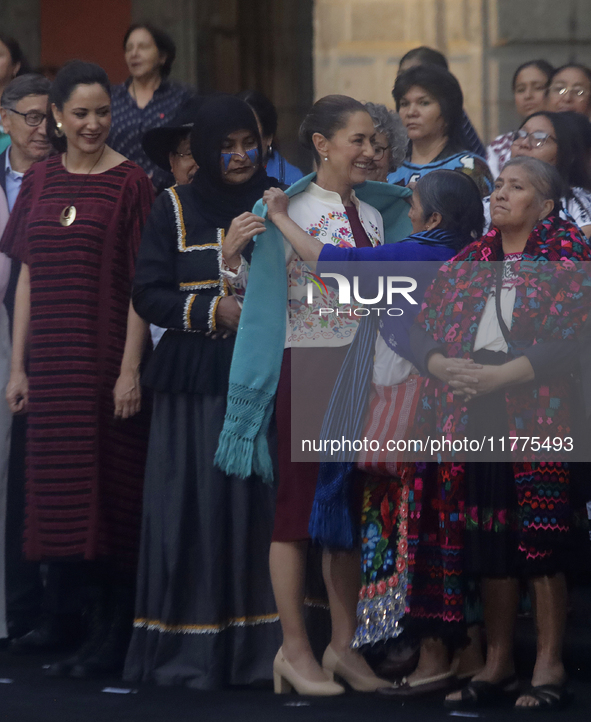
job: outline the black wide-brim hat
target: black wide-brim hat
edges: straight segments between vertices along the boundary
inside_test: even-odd
[[[169,154],[175,152],[179,143],[192,129],[195,118],[205,99],[201,96],[195,96],[183,105],[173,120],[163,126],[148,130],[142,137],[142,148],[151,161],[167,172],[171,172]]]

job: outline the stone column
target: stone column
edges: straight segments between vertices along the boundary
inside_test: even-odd
[[[200,14],[205,10],[211,10],[213,3],[205,1],[193,0],[132,0],[132,22],[148,21],[161,28],[170,34],[177,46],[177,54],[171,75],[173,79],[192,85],[197,85],[198,76],[197,69],[197,58],[198,46],[197,37]]]
[[[0,0],[0,26],[3,32],[13,36],[17,39],[33,69],[39,66],[41,54],[40,39],[40,9],[39,0]]]

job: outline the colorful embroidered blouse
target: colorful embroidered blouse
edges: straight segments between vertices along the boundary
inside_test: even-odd
[[[497,179],[505,164],[511,157],[511,148],[513,143],[514,131],[511,131],[495,138],[486,149],[486,158],[493,180]]]

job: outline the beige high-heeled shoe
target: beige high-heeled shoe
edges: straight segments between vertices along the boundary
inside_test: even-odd
[[[329,644],[325,651],[322,661],[322,668],[334,679],[335,675],[341,678],[351,686],[355,691],[364,692],[375,692],[378,688],[391,687],[395,686],[390,682],[380,678],[373,674],[367,675],[363,675],[353,670],[349,669]]]
[[[276,656],[273,664],[274,690],[275,694],[283,694],[288,693],[295,689],[296,692],[301,695],[322,696],[333,696],[343,694],[345,691],[344,687],[331,680],[320,682],[310,681],[301,676],[285,658],[283,654],[282,648],[280,648]]]

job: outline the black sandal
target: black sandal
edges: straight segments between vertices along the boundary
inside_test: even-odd
[[[459,710],[464,709],[471,709],[477,707],[489,707],[498,705],[508,701],[512,701],[517,697],[519,692],[517,675],[513,674],[496,683],[484,681],[478,681],[472,680],[461,691],[461,698],[456,700],[444,700],[444,706],[449,709]]]
[[[536,686],[531,686],[519,696],[522,697],[530,697],[536,700],[539,704],[524,706],[516,704],[515,709],[519,711],[531,712],[546,711],[556,711],[564,709],[573,700],[573,694],[567,688],[566,682],[559,684],[548,684]]]

